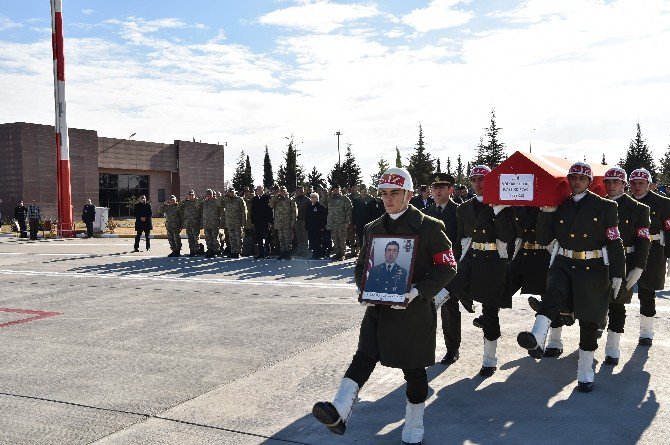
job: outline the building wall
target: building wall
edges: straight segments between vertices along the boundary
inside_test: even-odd
[[[205,190],[209,188],[223,192],[224,186],[224,151],[223,146],[215,144],[208,144],[185,141],[174,141],[178,149],[179,193],[179,197],[185,197],[189,189],[195,190],[197,196],[204,195]]]
[[[102,169],[132,170],[153,171],[160,171],[177,172],[177,150],[175,144],[168,144],[99,137],[98,140],[98,167]]]
[[[21,139],[21,123],[13,123],[11,124],[0,125],[0,155],[2,159],[0,163],[0,199],[3,201],[0,204],[0,212],[3,218],[9,217],[13,217],[13,210],[17,205],[23,194],[23,175],[22,162]]]

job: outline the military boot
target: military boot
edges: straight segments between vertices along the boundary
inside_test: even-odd
[[[497,340],[490,341],[484,337],[484,347],[482,368],[480,370],[480,376],[484,377],[488,377],[492,376],[497,369],[497,359],[496,354],[497,344]]]
[[[619,345],[621,333],[614,332],[608,329],[608,332],[605,349],[605,364],[614,366],[618,365],[620,356],[620,350]]]
[[[413,404],[408,401],[407,400],[405,421],[402,432],[402,441],[403,445],[421,445],[424,434],[424,426],[423,421],[425,405],[425,402],[417,404]]]
[[[563,352],[563,345],[561,337],[562,331],[562,327],[554,328],[552,327],[550,330],[547,346],[544,352],[543,357],[556,357],[560,356]]]
[[[528,332],[527,331],[519,333],[517,337],[518,344],[522,347],[528,350],[528,354],[533,358],[540,359],[543,355],[547,334],[551,324],[551,320],[543,315],[537,315],[532,331]]]
[[[578,391],[583,392],[591,392],[593,388],[594,376],[593,364],[594,356],[594,351],[585,351],[579,348],[578,369]]]
[[[652,346],[654,334],[653,329],[653,317],[648,317],[641,315],[640,318],[640,328],[639,345],[644,346]]]
[[[359,390],[358,384],[354,381],[346,377],[342,379],[340,386],[336,395],[332,402],[318,402],[313,407],[312,413],[317,420],[326,425],[329,430],[335,434],[341,435],[345,432],[347,422],[352,412],[353,405],[357,398]]]

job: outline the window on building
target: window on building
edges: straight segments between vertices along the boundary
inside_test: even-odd
[[[165,196],[165,189],[158,189],[158,202],[164,202],[166,201]]]
[[[100,206],[109,207],[109,217],[119,217],[132,216],[132,209],[128,204],[133,198],[137,198],[141,195],[145,195],[149,201],[149,175],[136,175],[105,173],[99,175],[99,198]]]

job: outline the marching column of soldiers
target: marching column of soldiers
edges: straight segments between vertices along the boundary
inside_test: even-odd
[[[603,177],[607,196],[602,197],[588,190],[594,178],[592,169],[587,163],[577,162],[565,173],[572,194],[557,206],[529,207],[483,204],[483,179],[492,170],[484,165],[472,167],[469,178],[474,197],[466,199],[450,174],[435,173],[430,187],[434,202],[429,202],[425,192],[412,201],[411,177],[405,169],[388,169],[380,178],[381,200],[372,197],[364,206],[376,217],[365,225],[355,272],[359,301],[367,307],[361,325],[357,350],[333,400],[315,403],[312,411],[315,418],[335,434],[344,434],[359,392],[378,363],[402,369],[407,383],[407,404],[402,436],[403,444],[421,444],[424,432],[423,417],[426,396],[425,367],[435,364],[435,324],[440,311],[446,351],[441,363],[448,365],[458,361],[461,342],[461,305],[469,312],[474,312],[473,300],[481,303],[482,313],[472,321],[483,332],[482,377],[490,377],[497,369],[497,341],[501,334],[498,310],[512,307],[512,296],[519,292],[531,295],[527,301],[536,314],[531,330],[518,333],[517,342],[535,360],[563,354],[562,329],[577,324],[579,328],[577,391],[587,393],[593,390],[595,377],[594,366],[599,340],[606,329],[603,366],[617,366],[621,358],[620,343],[626,320],[626,304],[630,304],[636,284],[640,304],[639,347],[649,347],[653,345],[656,291],[664,289],[666,275],[670,277],[670,250],[665,247],[670,235],[670,199],[652,190],[653,179],[646,169],[636,169],[628,177],[622,168],[610,168]],[[363,299],[365,279],[373,265],[367,251],[375,235],[382,234],[417,234],[430,237],[428,253],[422,249],[418,252],[413,275],[407,284],[406,305],[398,306],[371,303]],[[436,223],[440,233],[425,233]],[[423,215],[421,224],[413,223],[418,213]],[[428,266],[423,255],[432,254]],[[426,207],[419,210],[413,204]]]

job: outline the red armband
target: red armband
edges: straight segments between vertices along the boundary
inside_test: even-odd
[[[452,249],[436,253],[433,257],[433,264],[437,265],[440,264],[446,264],[456,268],[457,264],[453,254]]]
[[[636,235],[637,237],[649,239],[650,237],[649,227],[641,227],[636,229]]]
[[[664,230],[670,230],[670,218],[665,220],[664,221]]]
[[[620,239],[620,235],[618,227],[614,226],[606,229],[606,234],[607,238],[611,241],[612,240]]]

